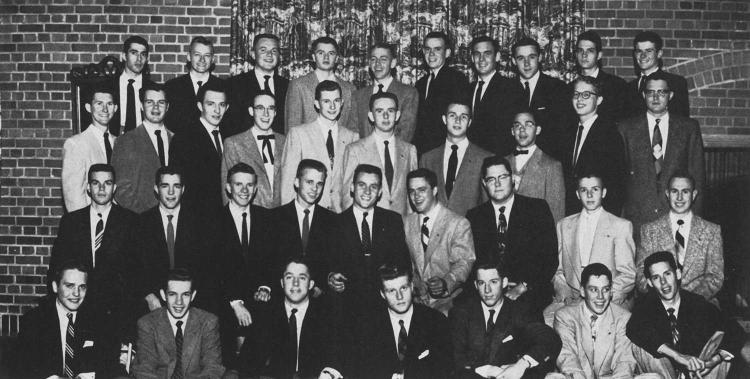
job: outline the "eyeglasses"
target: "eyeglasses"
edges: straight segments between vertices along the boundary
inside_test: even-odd
[[[510,178],[512,176],[509,174],[502,174],[496,177],[487,177],[483,179],[485,183],[486,184],[491,186],[494,185],[499,181],[504,181]]]
[[[523,124],[519,122],[515,122],[512,124],[512,128],[515,130],[517,130],[523,128],[532,128],[536,126],[536,124],[535,123],[531,121],[528,121],[524,123]]]
[[[652,97],[655,95],[661,98],[668,96],[671,91],[667,90],[645,90],[644,93],[647,97]]]
[[[275,106],[268,106],[268,107],[261,105],[257,105],[253,107],[254,110],[258,112],[266,112],[264,111],[273,112],[277,111]]]
[[[573,99],[576,100],[580,98],[584,99],[585,100],[589,99],[592,95],[597,96],[600,94],[593,92],[589,91],[585,91],[583,92],[574,92],[573,95]]]

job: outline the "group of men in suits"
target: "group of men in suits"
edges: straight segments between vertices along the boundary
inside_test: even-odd
[[[440,377],[452,372],[466,376],[542,377],[554,368],[560,340],[542,321],[556,325],[592,312],[617,325],[635,302],[634,288],[646,293],[650,279],[645,263],[656,251],[672,251],[685,288],[712,302],[724,278],[719,227],[698,217],[703,179],[701,134],[697,123],[687,117],[687,90],[682,78],[660,70],[663,41],[651,31],[636,35],[633,51],[641,76],[629,84],[601,69],[602,41],[594,31],[580,34],[575,52],[580,76],[569,85],[540,72],[538,42],[522,37],[510,49],[518,77],[512,80],[498,72],[499,46],[491,37],[476,37],[469,46],[477,79],[471,83],[447,63],[453,51],[447,34],[431,31],[422,41],[427,74],[412,89],[395,79],[396,53],[391,45],[377,43],[367,51],[373,84],[358,90],[335,74],[339,44],[326,36],[311,43],[314,71],[291,82],[278,75],[280,39],[272,34],[258,34],[253,41],[253,70],[224,81],[213,75],[214,44],[204,36],[191,39],[186,65],[188,73],[161,85],[148,80],[148,41],[131,36],[123,46],[123,70],[112,87],[96,87],[85,105],[93,118],[90,127],[66,141],[63,158],[63,194],[68,212],[62,219],[49,270],[54,274],[72,257],[87,264],[91,290],[88,302],[101,311],[107,357],[113,357],[119,342],[141,341],[147,324],[170,322],[175,340],[180,329],[171,308],[184,313],[191,303],[218,315],[223,364],[233,370],[281,377],[327,375]],[[591,340],[556,362],[562,370],[591,349]],[[145,350],[167,362],[167,372],[175,372],[175,356],[170,348],[161,352]],[[589,356],[589,363],[608,371],[610,357]],[[450,315],[452,337],[429,328],[446,323]],[[188,269],[190,277],[163,282],[179,269]],[[583,377],[592,377],[597,368],[587,368]],[[135,317],[142,316],[136,340]],[[410,320],[417,322],[413,342]]]

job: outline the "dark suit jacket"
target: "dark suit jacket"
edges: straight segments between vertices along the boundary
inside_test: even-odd
[[[128,99],[119,99],[120,92],[119,81],[122,71],[121,71],[111,79],[110,85],[113,92],[114,102],[118,107],[108,126],[110,134],[117,136],[121,135],[120,131],[124,129],[124,125],[121,125],[121,113],[126,110],[125,104]],[[149,73],[144,69],[142,80],[142,86],[151,81]],[[139,93],[135,90],[135,96],[138,100]],[[139,109],[135,109],[136,114],[142,111]]]
[[[669,101],[668,106],[670,113],[684,117],[690,117],[690,110],[688,88],[687,82],[685,78],[679,75],[667,72],[660,69],[667,78],[668,85],[673,94],[673,98]],[[641,93],[638,92],[638,83],[640,78],[637,77],[628,83],[629,92],[631,97],[628,106],[629,111],[626,116],[642,113],[646,111],[645,103]]]
[[[412,141],[416,126],[416,119],[419,101],[419,95],[414,87],[399,82],[395,77],[386,91],[384,91],[396,95],[399,102],[398,107],[401,113],[396,128],[396,136],[407,143]],[[360,138],[365,138],[371,134],[374,128],[368,117],[370,99],[373,93],[374,85],[369,85],[354,92],[353,97],[353,105],[355,109],[354,115],[359,132]]]
[[[557,240],[554,220],[547,204],[544,200],[530,198],[515,194],[515,199],[509,218],[508,227],[505,238],[505,251],[501,256],[501,261],[508,270],[510,282],[527,282],[529,289],[522,297],[531,302],[531,312],[539,312],[552,301],[552,286],[551,281],[558,265]],[[471,224],[478,263],[492,256],[501,255],[498,243],[498,234],[493,207],[491,201],[470,210],[466,215]]]
[[[596,80],[602,85],[602,91],[603,101],[597,108],[599,116],[614,122],[624,118],[628,117],[628,104],[635,95],[625,80],[617,76],[604,71],[600,67]],[[568,83],[570,94],[574,93],[574,82]],[[609,124],[611,127],[615,124]]]
[[[218,153],[213,141],[213,136],[209,135],[199,119],[194,119],[192,124],[173,137],[169,147],[170,165],[182,169],[185,192],[182,199],[182,204],[201,211],[205,214],[214,214],[222,205],[222,193],[224,186],[221,182],[221,157]]]
[[[465,75],[453,68],[444,65],[430,85],[429,97],[425,100],[426,87],[429,76],[429,72],[417,81],[416,85],[419,95],[419,107],[417,117],[417,125],[412,142],[420,155],[438,146],[444,142],[447,132],[441,118],[450,102],[458,100],[464,101],[468,95],[468,81]]]
[[[250,341],[243,346],[241,357],[244,366],[242,370],[245,374],[267,375],[277,379],[292,379],[295,372],[295,363],[292,356],[295,343],[290,338],[289,324],[282,295],[278,297],[267,311],[258,315],[258,336],[255,341]],[[331,321],[326,307],[319,303],[311,298],[303,321],[297,315],[297,323],[302,322],[298,348],[299,378],[317,378],[323,368],[328,367],[340,369],[335,354],[334,345],[331,338]]]
[[[560,80],[540,72],[538,80],[529,107],[534,115],[536,123],[542,127],[542,132],[537,138],[536,142],[541,149],[559,162],[562,158],[563,147],[562,140],[565,126],[576,117],[571,101],[571,94],[567,85]],[[526,105],[522,83],[520,79],[515,79],[514,89],[515,103],[523,107]]]
[[[519,98],[512,96],[515,84],[513,80],[504,77],[499,73],[495,73],[489,83],[485,83],[486,89],[479,104],[474,104],[472,122],[467,133],[470,140],[483,149],[503,156],[509,154],[514,148],[516,143],[511,131],[511,126],[515,112],[519,107]],[[472,104],[474,100],[477,80],[469,84],[467,101]],[[439,114],[444,114],[445,108]]]
[[[17,371],[15,378],[43,379],[53,375],[65,376],[64,369],[60,326],[56,308],[56,298],[52,298],[26,313],[21,319],[17,343],[16,357]],[[71,344],[74,349],[76,357],[70,366],[76,375],[80,373],[95,372],[97,377],[106,377],[104,370],[105,363],[108,359],[114,361],[115,356],[107,357],[103,352],[108,349],[104,347],[96,317],[92,312],[94,308],[85,308],[88,303],[78,310],[75,321],[75,337]]]
[[[663,343],[684,354],[698,356],[706,343],[715,332],[720,330],[726,332],[720,348],[737,356],[745,341],[745,334],[736,322],[727,318],[713,305],[698,295],[680,290],[681,303],[677,315],[677,328],[680,333],[680,340],[677,348],[673,345],[670,325],[667,312],[658,295],[653,291],[636,303],[626,329],[626,335],[634,344],[642,348],[655,357],[659,358],[664,357],[656,351]]]
[[[248,72],[232,77],[228,80],[230,102],[229,119],[235,127],[238,133],[245,130],[251,126],[253,122],[248,111],[251,102],[257,94],[263,90],[256,77],[253,69]],[[276,116],[272,125],[272,128],[275,133],[285,134],[284,119],[284,110],[286,95],[289,83],[288,79],[277,74],[274,74],[273,78],[276,102]]]
[[[620,215],[624,198],[625,164],[624,159],[625,153],[622,138],[611,121],[600,114],[591,127],[583,143],[579,148],[580,153],[574,167],[573,162],[578,126],[578,121],[571,124],[566,130],[564,144],[564,152],[562,160],[566,189],[565,215],[571,215],[581,211],[582,205],[576,194],[579,176],[594,172],[601,175],[607,189],[607,194],[603,201],[604,208],[614,215]]]
[[[194,120],[200,118],[200,111],[197,106],[196,92],[189,74],[185,74],[168,80],[165,84],[165,86],[169,107],[166,116],[165,123],[167,127],[173,132],[177,133],[192,126]],[[229,130],[231,125],[225,115],[225,119],[220,127],[224,137],[231,135]],[[211,84],[215,84],[224,85],[224,80],[214,75],[210,75],[207,82],[202,85]]]
[[[293,257],[304,257],[312,263],[313,278],[321,289],[323,288],[328,270],[326,263],[330,257],[333,232],[336,218],[334,213],[316,204],[310,224],[307,248],[303,251],[301,235],[294,202],[293,201],[273,210],[271,215],[274,222],[274,232],[273,237],[276,241],[274,251],[275,263],[271,271],[279,278],[285,261]]]
[[[447,318],[439,312],[426,306],[415,303],[407,340],[407,351],[403,366],[406,379],[422,378],[427,379],[450,378],[453,367],[451,343]],[[401,367],[398,357],[397,346],[387,307],[381,306],[374,310],[372,330],[372,334],[366,337],[367,343],[363,344],[363,354],[358,368],[354,368],[355,372],[346,374],[351,377],[370,379],[386,379],[391,378],[392,374],[401,371]]]
[[[621,122],[618,127],[624,143],[626,176],[625,181],[625,198],[623,216],[633,222],[634,230],[638,231],[642,225],[667,213],[670,207],[664,192],[667,187],[670,176],[677,171],[686,171],[694,177],[699,195],[693,209],[700,216],[705,178],[704,173],[703,144],[701,132],[696,120],[680,117],[670,112],[670,118],[665,155],[660,176],[656,176],[647,119],[645,113]]]
[[[470,378],[478,378],[473,369],[488,364],[498,366],[515,363],[521,356],[528,355],[540,364],[534,368],[526,371],[524,378],[544,378],[545,374],[554,370],[554,362],[561,349],[561,342],[554,330],[541,322],[533,322],[534,318],[523,304],[506,298],[497,315],[494,328],[490,331],[486,331],[486,323],[480,299],[475,296],[451,309],[449,316],[454,353],[454,365],[459,377]]]

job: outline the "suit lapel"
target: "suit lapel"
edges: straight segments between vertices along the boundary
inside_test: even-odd
[[[437,214],[432,226],[432,230],[430,230],[429,241],[425,255],[425,261],[424,265],[426,269],[427,262],[431,262],[431,257],[440,244],[442,239],[442,235],[444,232],[446,222],[445,211],[444,206],[441,206]]]
[[[577,276],[581,266],[582,265],[580,251],[579,253],[578,247],[577,236],[580,218],[580,212],[571,218],[569,223],[564,224],[566,229],[564,234],[570,237],[566,240],[569,253],[570,251],[569,258],[570,264],[573,268]]]
[[[191,359],[194,355],[193,352],[197,347],[199,340],[198,336],[200,335],[199,326],[200,321],[197,316],[199,315],[194,310],[193,314],[188,317],[187,324],[185,327],[183,335],[182,362],[182,368],[186,373],[191,366]]]
[[[603,253],[610,251],[605,248],[599,249],[596,242],[606,241],[606,237],[608,236],[611,229],[611,221],[610,214],[603,209],[599,217],[594,233],[594,235],[591,252],[589,256],[589,262],[583,262],[582,267],[586,266],[593,261],[596,261],[596,253],[600,251]]]
[[[699,266],[696,261],[703,255],[702,251],[704,251],[702,244],[703,240],[703,235],[706,230],[706,226],[703,220],[694,215],[691,224],[688,238],[687,247],[683,264],[683,278],[688,278],[692,277],[693,266]]]
[[[602,372],[602,367],[605,361],[605,358],[610,355],[610,351],[614,348],[614,332],[613,327],[615,323],[613,312],[611,306],[610,306],[604,314],[600,316],[601,320],[599,322],[599,334],[597,335],[597,339],[594,344],[595,360],[594,364],[595,372]]]
[[[595,355],[594,348],[595,342],[592,337],[593,335],[591,327],[589,318],[585,308],[586,307],[585,302],[581,301],[578,307],[579,317],[581,321],[581,330],[583,335],[581,337],[581,342],[585,355],[591,366],[594,366],[595,362]]]
[[[406,229],[407,242],[412,246],[411,250],[413,251],[412,258],[415,262],[414,268],[420,272],[420,274],[423,273],[426,260],[425,257],[425,252],[422,251],[421,238],[421,216],[417,213],[413,213],[406,218]]]
[[[395,155],[396,157],[396,162],[394,162],[396,166],[394,172],[394,182],[392,186],[393,190],[406,186],[401,181],[401,179],[406,177],[406,167],[408,160],[407,154],[408,154],[407,146],[405,142],[401,141],[398,137],[394,137],[396,149]]]
[[[169,357],[176,357],[176,351],[175,336],[168,318],[166,309],[163,309],[160,313],[157,322],[156,329],[158,336],[156,340],[161,342]],[[170,360],[169,366],[167,371],[170,373],[174,372],[175,365],[174,361]],[[184,350],[184,342],[183,344],[183,352]]]
[[[142,125],[135,129],[136,136],[138,139],[137,144],[144,147],[143,154],[146,154],[150,160],[157,162],[161,162],[159,160],[158,152],[153,148],[153,144],[147,131],[145,127]],[[168,153],[168,146],[165,145],[164,147],[164,151],[165,157]]]

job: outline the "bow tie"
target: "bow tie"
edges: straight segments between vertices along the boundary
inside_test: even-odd
[[[257,139],[260,140],[273,140],[275,139],[275,135],[274,134],[270,134],[268,135],[263,135],[257,136]]]
[[[514,150],[513,153],[514,156],[520,155],[524,155],[529,153],[529,151],[527,150]]]

